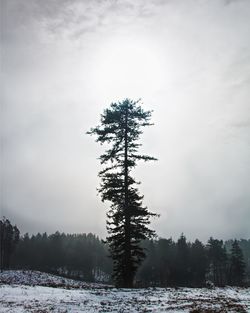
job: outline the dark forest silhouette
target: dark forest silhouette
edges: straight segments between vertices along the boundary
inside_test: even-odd
[[[206,245],[200,241],[188,242],[185,236],[181,235],[177,242],[172,239],[145,240],[142,244],[147,253],[147,257],[141,265],[135,279],[135,286],[139,287],[152,286],[160,286],[164,287],[179,286],[202,287],[207,286],[207,282],[216,286],[223,286],[227,285],[238,286],[246,285],[250,286],[250,240],[241,239],[240,241],[234,240],[224,241],[210,238]],[[58,274],[63,276],[75,278],[87,281],[99,281],[112,283],[112,261],[109,255],[107,244],[92,234],[66,234],[57,232],[50,235],[45,234],[30,235],[26,234],[20,237],[19,242],[15,241],[14,248],[9,255],[9,263],[4,262],[4,268],[38,270]],[[3,251],[3,239],[1,242],[2,246],[1,253]],[[1,235],[4,230],[1,227]],[[4,247],[8,246],[4,242]]]
[[[0,222],[0,268],[1,272],[4,268],[9,268],[10,264],[11,257],[19,240],[20,233],[19,230],[16,225],[13,226],[9,220],[4,217],[3,218]]]

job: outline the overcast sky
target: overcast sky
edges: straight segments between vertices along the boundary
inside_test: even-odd
[[[205,241],[211,236],[219,238],[250,238],[250,24],[250,0],[150,0],[1,0],[1,216],[5,216],[18,225],[22,232],[93,232],[105,238],[105,213],[110,203],[102,203],[96,191],[100,181],[97,175],[101,168],[97,157],[104,151],[86,132],[99,123],[101,113],[111,102],[128,98],[135,99],[142,98],[142,108],[152,110],[155,125],[145,130],[142,140],[142,151],[158,158],[158,162],[140,163],[134,173],[137,179],[141,181],[140,190],[145,196],[144,203],[153,211],[161,214],[160,218],[153,221],[152,226],[161,237],[177,237],[183,232],[191,240],[197,237]]]

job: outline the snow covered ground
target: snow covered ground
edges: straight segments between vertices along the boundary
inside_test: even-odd
[[[189,312],[196,313],[200,312],[204,313],[221,312],[219,313],[234,312],[250,312],[250,289],[236,288],[197,289],[183,288],[176,289],[170,288],[159,288],[137,289],[129,290],[110,288],[106,286],[98,284],[88,284],[62,278],[55,276],[37,272],[17,272],[11,271],[0,274],[0,312],[27,313],[25,312],[42,313],[53,312],[57,313],[100,312],[115,312],[124,313],[147,312],[167,312],[172,313]],[[47,282],[50,287],[46,287]]]
[[[68,288],[88,288],[86,289],[93,288],[103,288],[108,285],[101,284],[95,283],[88,283],[71,279],[68,279],[63,277],[42,272],[36,271],[24,270],[20,270],[12,271],[11,270],[0,273],[0,284],[9,284],[7,285],[13,284],[35,286],[57,287]]]

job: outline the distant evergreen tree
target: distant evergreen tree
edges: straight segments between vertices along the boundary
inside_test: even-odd
[[[1,271],[4,269],[8,269],[10,265],[11,256],[13,253],[16,246],[18,242],[20,233],[16,225],[14,227],[9,220],[4,217],[0,222],[0,265]]]
[[[186,238],[182,233],[181,235],[177,242],[176,264],[176,281],[177,285],[182,286],[186,286],[189,284],[190,280],[190,255],[189,246],[186,240]]]
[[[156,158],[138,154],[139,145],[138,140],[142,132],[141,128],[150,125],[149,121],[151,116],[151,111],[145,111],[135,102],[128,99],[121,102],[111,104],[110,108],[106,109],[101,117],[101,125],[91,129],[89,133],[97,136],[97,142],[110,144],[111,146],[104,154],[100,156],[101,163],[108,166],[99,173],[102,181],[99,191],[102,195],[102,201],[107,200],[111,202],[111,207],[107,215],[108,218],[107,225],[108,234],[107,241],[109,245],[114,265],[114,279],[117,286],[126,287],[132,287],[137,268],[144,258],[145,254],[140,244],[142,240],[153,237],[156,233],[147,227],[150,217],[157,215],[150,212],[147,207],[143,207],[142,202],[143,197],[135,186],[136,182],[131,175],[131,171],[137,164],[138,160],[148,161]]]
[[[232,244],[232,246],[230,258],[230,284],[232,285],[239,286],[243,284],[244,277],[245,273],[245,264],[242,251],[237,240],[234,240]]]
[[[157,259],[156,261],[157,255],[157,248],[156,243],[152,240],[144,240],[142,244],[143,248],[147,252],[147,256],[142,263],[137,273],[136,278],[137,282],[137,286],[142,287],[147,286],[151,286],[156,284],[158,280],[159,272],[158,268],[157,267]]]
[[[238,244],[242,252],[244,259],[245,267],[245,271],[244,284],[247,284],[245,285],[250,286],[250,239],[240,239],[239,241],[238,239]],[[232,245],[234,241],[235,240],[227,240],[225,243],[225,245],[229,254],[231,254]]]
[[[207,271],[208,263],[207,253],[204,245],[197,238],[194,243],[192,243],[190,250],[190,257],[191,277],[191,285],[200,287],[205,285],[206,275]]]
[[[175,271],[176,265],[176,260],[177,252],[176,245],[173,241],[172,238],[166,239],[160,238],[156,244],[156,252],[154,256],[153,256],[156,260],[156,266],[155,264],[157,275],[157,282],[161,286],[171,286],[176,285],[176,269]]]
[[[214,239],[211,237],[208,242],[208,254],[210,269],[210,277],[214,284],[218,286],[224,286],[227,282],[228,257],[227,254],[225,247],[223,245],[223,241],[221,240]]]

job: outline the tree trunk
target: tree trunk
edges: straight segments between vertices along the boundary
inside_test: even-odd
[[[125,192],[124,196],[124,200],[125,222],[125,265],[124,282],[124,287],[130,288],[133,286],[132,267],[131,252],[131,248],[130,219],[129,205],[128,186],[128,105],[126,105],[125,118],[125,141],[124,162],[124,192]]]

